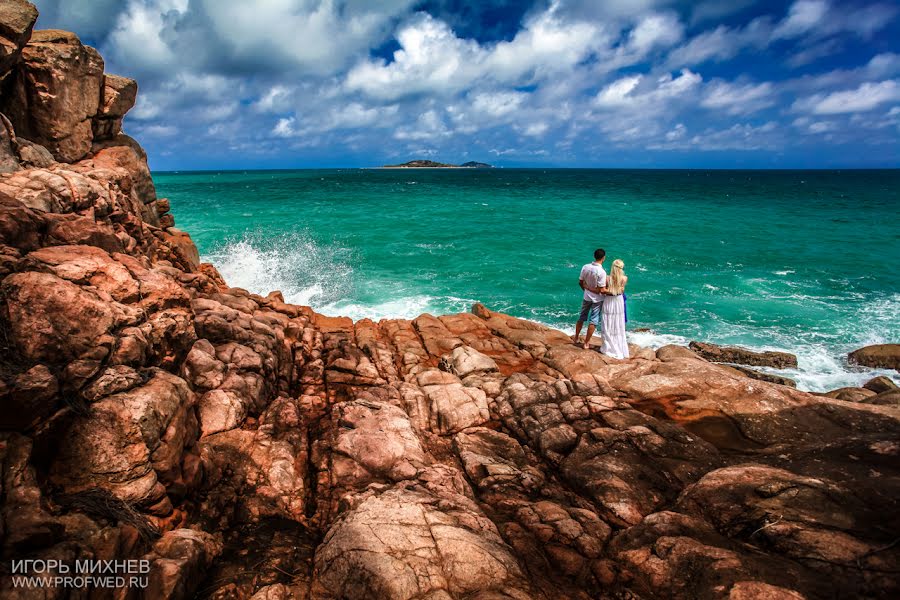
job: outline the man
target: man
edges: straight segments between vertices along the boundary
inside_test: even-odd
[[[599,325],[603,299],[603,291],[606,287],[606,281],[607,275],[602,266],[606,254],[603,249],[595,249],[594,254],[594,261],[583,266],[580,273],[579,284],[583,292],[583,298],[580,315],[575,328],[574,343],[578,344],[584,322],[589,321],[583,348],[588,350],[590,341],[595,329]]]

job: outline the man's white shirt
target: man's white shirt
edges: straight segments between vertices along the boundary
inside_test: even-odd
[[[593,262],[583,265],[580,276],[580,280],[584,282],[585,288],[602,288],[606,286],[606,282],[607,274],[601,265]],[[584,289],[584,300],[588,300],[592,302],[600,302],[604,299],[602,294],[593,292],[588,289]]]

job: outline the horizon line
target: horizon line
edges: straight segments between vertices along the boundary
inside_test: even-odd
[[[826,171],[900,171],[900,166],[884,167],[729,167],[572,167],[550,166],[496,166],[489,168],[456,168],[432,167],[398,168],[347,166],[321,166],[317,167],[242,168],[195,168],[151,170],[151,174],[176,173],[231,172],[273,172],[339,170],[383,171],[401,172],[408,170],[425,170],[461,172],[487,172],[501,170],[562,170],[651,171],[733,171],[748,172],[805,171],[809,172]]]

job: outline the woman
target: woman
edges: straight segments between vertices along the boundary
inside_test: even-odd
[[[626,323],[624,292],[628,277],[624,275],[624,262],[620,259],[616,259],[613,263],[607,281],[607,288],[603,299],[602,318],[602,340],[601,353],[619,359],[627,359],[630,355],[625,335]]]

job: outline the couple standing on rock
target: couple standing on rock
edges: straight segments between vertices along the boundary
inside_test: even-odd
[[[584,342],[582,347],[588,350],[590,341],[596,327],[601,326],[602,343],[600,351],[604,354],[617,359],[629,359],[629,351],[625,336],[626,322],[627,321],[624,292],[627,278],[624,273],[624,262],[619,259],[614,260],[608,276],[602,265],[606,256],[604,249],[596,249],[594,253],[594,261],[583,266],[580,273],[579,284],[583,292],[583,298],[580,315],[576,324],[573,342],[578,345],[582,328],[585,321],[589,322]]]

